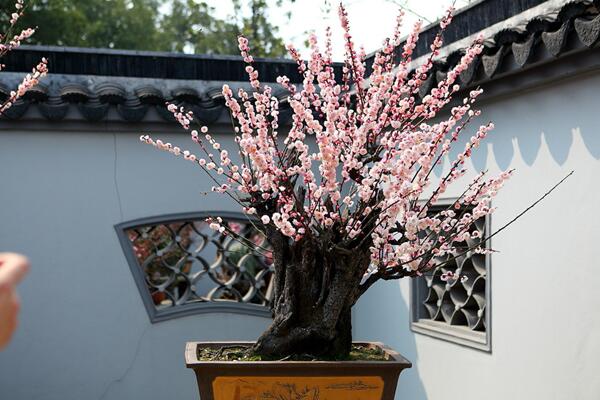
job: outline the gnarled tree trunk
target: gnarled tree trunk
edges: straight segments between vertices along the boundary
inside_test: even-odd
[[[273,249],[275,272],[273,310],[274,321],[258,340],[254,350],[261,355],[273,357],[281,357],[304,354],[341,358],[347,356],[351,348],[352,339],[351,308],[358,298],[361,279],[369,265],[369,257],[368,246],[352,252],[341,250],[326,251],[321,248],[318,242],[305,238],[298,242],[291,243],[279,233],[270,232],[270,239]]]

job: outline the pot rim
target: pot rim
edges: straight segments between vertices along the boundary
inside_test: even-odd
[[[380,342],[356,341],[352,344],[364,345],[381,348],[389,359],[384,361],[291,361],[287,360],[265,361],[204,361],[198,360],[197,353],[198,346],[208,347],[233,346],[239,345],[244,346],[256,343],[252,341],[193,341],[186,343],[185,354],[186,368],[192,368],[206,366],[246,367],[251,365],[255,368],[271,368],[275,366],[279,368],[298,367],[302,366],[305,367],[326,368],[341,364],[352,367],[372,367],[383,368],[387,367],[394,368],[412,368],[412,363],[390,347]]]

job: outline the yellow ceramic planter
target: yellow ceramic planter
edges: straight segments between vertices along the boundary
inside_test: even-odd
[[[394,351],[380,343],[359,343],[359,344],[382,348],[388,361],[259,361],[255,362],[219,361],[199,361],[197,355],[198,347],[220,347],[238,345],[252,345],[248,342],[189,342],[186,347],[186,363],[188,368],[192,368],[196,374],[201,400],[393,400],[399,375],[403,369],[411,367],[411,363]]]

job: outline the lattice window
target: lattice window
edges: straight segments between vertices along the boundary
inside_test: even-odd
[[[458,255],[477,244],[473,242],[464,242],[458,244],[457,250],[454,255],[456,259],[452,256],[436,259],[437,263],[447,263],[428,272],[421,277],[412,280],[412,320],[411,327],[414,331],[487,351],[491,351],[490,322],[490,256],[471,251],[463,255]],[[473,229],[479,231],[480,237],[485,237],[489,229],[489,218],[483,218],[475,222]],[[449,273],[457,278],[447,279]]]
[[[184,315],[203,312],[237,312],[268,316],[272,290],[271,283],[273,268],[269,250],[253,251],[239,241],[210,229],[205,221],[206,213],[191,214],[159,217],[122,224],[116,227],[119,237],[150,318],[153,322]],[[265,238],[256,226],[240,215],[231,213],[210,214],[215,217],[220,215],[233,231],[264,249],[269,249]]]

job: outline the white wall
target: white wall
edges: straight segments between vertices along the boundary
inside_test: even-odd
[[[0,250],[22,251],[32,259],[32,271],[20,289],[22,300],[21,324],[13,343],[0,356],[0,400],[193,399],[198,397],[194,374],[184,367],[183,350],[187,340],[251,340],[256,338],[269,322],[266,318],[229,314],[208,314],[177,319],[155,324],[150,323],[113,228],[116,223],[137,218],[176,212],[233,209],[232,205],[216,195],[202,196],[199,192],[210,191],[210,185],[199,170],[190,163],[139,143],[139,134],[112,132],[108,125],[98,124],[96,132],[73,133],[0,131]],[[167,138],[181,144],[193,145],[184,133]]]
[[[397,399],[406,400],[496,400],[565,399],[600,400],[600,273],[598,257],[600,234],[600,125],[598,121],[600,98],[600,74],[559,83],[488,102],[483,108],[482,123],[493,119],[497,128],[474,157],[471,170],[489,168],[492,173],[509,167],[517,169],[515,176],[505,187],[494,203],[499,209],[492,219],[492,229],[499,227],[525,208],[571,170],[576,174],[542,203],[507,230],[492,240],[497,253],[492,256],[492,353],[486,353],[414,333],[409,330],[409,281],[380,283],[360,300],[355,311],[355,338],[384,341],[398,350],[414,363],[413,368],[402,373]],[[462,190],[457,186],[448,196],[458,196]]]
[[[33,271],[21,288],[23,303],[21,326],[11,346],[0,355],[0,398],[13,400],[150,399],[192,399],[196,397],[195,378],[183,366],[183,347],[186,340],[255,339],[269,321],[265,319],[229,314],[203,315],[150,324],[114,231],[113,224],[141,217],[187,211],[236,209],[233,205],[217,195],[201,196],[211,185],[193,165],[139,143],[137,133],[112,132],[110,125],[98,124],[96,132],[0,131],[0,250],[22,251],[32,257]],[[492,354],[482,352],[409,332],[408,281],[377,284],[359,303],[355,311],[355,339],[381,340],[399,349],[415,366],[402,374],[398,400],[563,399],[597,400],[600,396],[597,361],[600,357],[600,274],[596,255],[600,233],[600,218],[596,207],[600,204],[600,129],[597,124],[600,76],[589,76],[489,102],[482,122],[492,118],[498,127],[474,157],[474,169],[488,168],[493,172],[515,166],[518,172],[494,203],[500,206],[491,223],[496,227],[509,220],[573,168],[577,172],[567,183],[510,229],[493,240],[493,247],[501,252],[493,255],[492,292]],[[183,133],[169,138],[181,144],[190,142]]]

